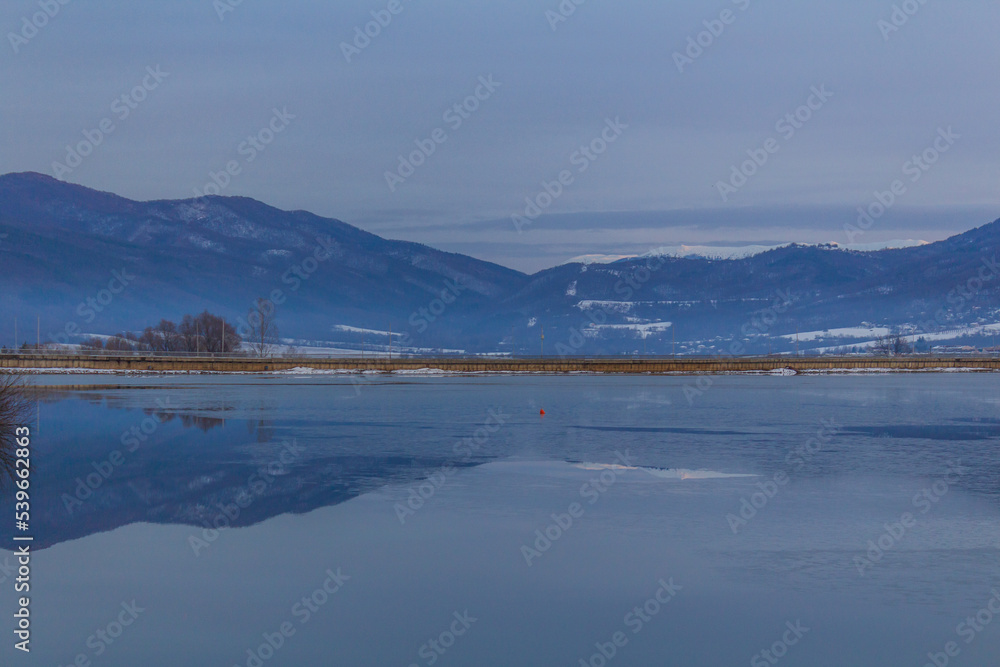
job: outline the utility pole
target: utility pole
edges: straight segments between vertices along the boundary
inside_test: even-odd
[[[541,357],[544,357],[544,326],[542,326],[541,329],[541,338],[540,336],[541,344]]]

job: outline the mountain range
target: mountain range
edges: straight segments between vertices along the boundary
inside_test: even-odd
[[[139,202],[32,173],[0,175],[0,342],[13,343],[14,317],[20,324],[19,340],[34,342],[38,325],[42,341],[77,343],[83,334],[113,334],[208,309],[240,323],[257,297],[272,299],[281,337],[342,348],[386,348],[390,329],[396,349],[556,355],[658,353],[730,354],[862,346],[879,333],[898,331],[923,344],[958,339],[985,344],[1000,318],[1000,268],[995,264],[1000,238],[1000,220],[936,243],[865,252],[829,246],[791,245],[728,259],[655,253],[604,264],[570,263],[529,275],[489,262],[412,243],[385,239],[342,222],[301,211],[283,211],[249,198],[213,196],[182,200]]]

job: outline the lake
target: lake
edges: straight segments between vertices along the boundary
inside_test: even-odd
[[[13,650],[15,556],[0,550],[0,604],[5,622],[0,658],[3,665],[240,665],[461,665],[894,666],[1000,665],[1000,515],[1000,396],[994,374],[941,373],[801,376],[551,376],[297,375],[36,375],[38,414],[33,428],[31,606],[31,655]],[[12,545],[14,503],[7,492],[0,507],[2,545]]]

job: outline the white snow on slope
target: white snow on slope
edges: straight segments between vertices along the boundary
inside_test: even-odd
[[[690,257],[699,257],[711,259],[741,259],[792,245],[791,243],[775,245],[754,245],[725,247],[721,246],[667,246],[652,250],[644,256]],[[798,244],[810,247],[820,247],[830,250],[842,250],[867,252],[888,249],[895,249],[926,245],[926,241],[909,239],[859,244],[841,244],[837,243],[821,244]]]
[[[602,309],[606,312],[611,312],[626,313],[632,310],[636,306],[635,302],[610,301],[592,300],[584,300],[577,303],[576,307],[582,310]]]
[[[390,332],[386,331],[361,328],[345,325],[333,325],[330,330],[347,333],[358,333],[369,334],[388,337]],[[398,332],[394,336],[399,335]]]
[[[567,261],[567,263],[581,263],[585,265],[594,263],[601,264],[613,263],[622,259],[630,259],[636,256],[634,255],[618,255],[596,254],[588,254],[575,257]]]
[[[649,252],[643,256],[678,257],[692,257],[712,259],[740,259],[752,256],[790,245],[789,244],[767,246],[763,245],[733,246],[729,247],[723,246],[691,246],[685,245],[660,247]]]
[[[726,473],[708,470],[668,469],[645,467],[625,466],[617,464],[579,463],[573,466],[579,469],[589,471],[642,471],[655,477],[666,479],[686,480],[691,479],[711,479],[757,477],[753,474],[742,474]]]
[[[791,242],[777,245],[714,246],[696,245],[665,246],[656,248],[642,255],[610,255],[592,254],[575,257],[569,262],[596,263],[608,264],[624,259],[633,259],[637,257],[661,257],[723,259],[741,259],[791,245]],[[880,242],[851,244],[828,243],[822,244],[798,244],[803,246],[820,247],[832,250],[842,250],[866,252],[889,249],[897,249],[925,245],[929,243],[923,240],[907,239]]]
[[[1000,323],[982,325],[975,325],[932,333],[921,333],[902,336],[903,339],[912,344],[921,339],[928,342],[952,340],[967,336],[982,334],[992,335],[1000,332]],[[847,344],[850,347],[869,348],[874,346],[878,341],[872,340],[863,342]],[[819,353],[833,352],[844,346],[835,346],[816,348]]]
[[[669,330],[673,326],[671,322],[654,322],[656,323],[636,324],[622,324],[604,325],[592,324],[588,327],[588,331],[615,330],[621,330],[634,331],[640,333],[644,339],[653,333],[658,333]]]
[[[819,339],[836,338],[868,338],[889,335],[890,331],[888,328],[880,327],[867,328],[861,327],[850,327],[846,328],[840,328],[818,331],[801,332],[797,334],[786,334],[777,337],[792,340],[797,340],[801,342],[811,342]]]

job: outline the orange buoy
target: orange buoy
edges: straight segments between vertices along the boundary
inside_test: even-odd
[[[545,409],[541,409],[540,411],[540,415],[543,416],[546,414],[544,410]]]

